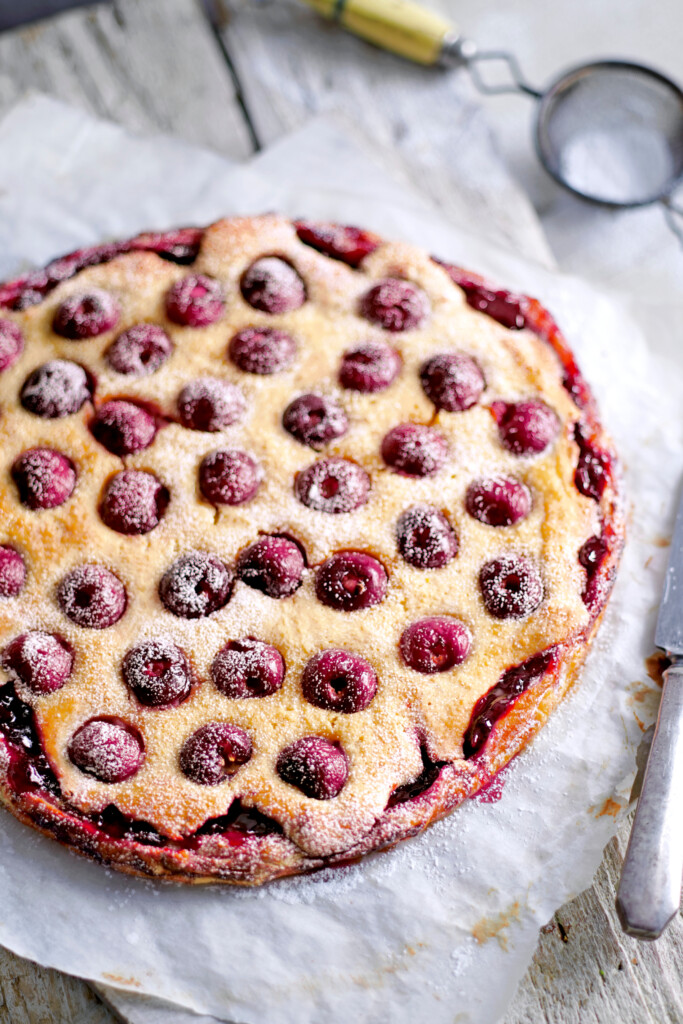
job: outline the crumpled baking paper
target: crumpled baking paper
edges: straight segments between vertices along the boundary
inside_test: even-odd
[[[658,689],[645,675],[683,458],[681,366],[656,355],[661,342],[673,350],[673,321],[662,317],[647,344],[619,305],[585,285],[479,241],[474,233],[448,225],[422,198],[395,184],[347,134],[330,124],[317,124],[277,147],[277,158],[260,162],[266,176],[169,139],[140,140],[43,97],[24,101],[0,126],[0,278],[81,245],[142,230],[209,221],[221,215],[268,210],[359,223],[394,238],[404,238],[506,285],[539,296],[560,322],[599,398],[603,417],[617,440],[633,505],[623,566],[603,627],[586,664],[581,683],[527,751],[517,758],[488,797],[470,802],[417,838],[351,867],[247,890],[208,886],[190,888],[127,878],[80,859],[4,814],[0,815],[0,944],[45,965],[246,1024],[324,1024],[332,1022],[491,1024],[501,1016],[533,954],[539,928],[565,900],[589,885],[631,789],[636,748],[656,709]]]

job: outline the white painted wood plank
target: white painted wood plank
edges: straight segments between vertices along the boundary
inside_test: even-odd
[[[85,983],[80,980],[50,969],[39,966],[0,947],[0,1024],[114,1024],[118,1019],[98,998]]]

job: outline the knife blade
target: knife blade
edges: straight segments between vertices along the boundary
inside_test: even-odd
[[[616,904],[622,926],[627,933],[641,939],[655,939],[662,933],[679,908],[683,867],[683,497],[679,506],[655,635],[656,646],[665,651],[672,661],[664,673],[662,697],[656,727],[621,875]]]

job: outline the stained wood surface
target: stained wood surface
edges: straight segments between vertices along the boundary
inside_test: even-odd
[[[486,152],[487,128],[480,109],[460,76],[444,77],[406,64],[338,33],[292,0],[219,0],[214,1],[215,30],[205,17],[198,0],[117,0],[113,3],[74,11],[34,26],[0,35],[0,114],[27,88],[37,88],[139,132],[167,131],[240,160],[317,113],[339,110],[361,127],[390,163],[439,203],[445,214],[459,220],[464,204],[477,201],[477,176],[495,181],[500,198],[495,213],[481,230],[546,262],[551,259],[530,203],[497,167],[494,153],[481,167],[473,150],[466,185],[452,175],[452,149],[474,124]],[[680,1024],[683,1020],[683,986],[680,979],[683,953],[683,928],[680,917],[657,944],[639,944],[622,936],[614,909],[614,892],[628,832],[627,822],[608,848],[592,889],[561,908],[540,934],[536,955],[502,1024]],[[119,1015],[108,1009],[85,982],[36,965],[0,948],[0,1024],[109,1024],[125,1018],[133,1024],[183,1024],[200,1020],[155,1003],[101,990],[103,997],[111,996]],[[434,0],[433,5],[455,13],[458,0]]]

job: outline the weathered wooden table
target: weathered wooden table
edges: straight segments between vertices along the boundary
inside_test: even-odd
[[[438,113],[448,101],[449,79],[405,64],[340,34],[291,0],[215,0],[213,26],[197,0],[116,0],[110,5],[95,5],[0,37],[0,114],[28,88],[37,88],[138,131],[170,132],[239,160],[321,111],[344,110],[391,158],[393,165],[440,203],[445,213],[457,216],[463,197],[450,176],[448,154],[456,125],[443,132]],[[537,953],[505,1018],[505,1024],[588,1024],[658,1024],[683,1021],[683,927],[679,918],[657,944],[639,944],[622,936],[614,909],[615,888],[628,830],[625,823],[607,851],[592,888],[560,909],[540,933]],[[0,1024],[110,1024],[117,1018],[85,982],[45,969],[0,948]],[[521,245],[539,258],[549,257],[530,204],[516,193],[516,222],[497,227],[502,240]],[[442,8],[456,8],[455,0],[441,0]],[[434,112],[430,120],[419,115],[424,109]]]

